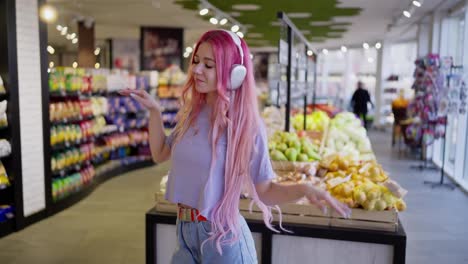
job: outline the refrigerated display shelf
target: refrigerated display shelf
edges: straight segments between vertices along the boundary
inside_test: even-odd
[[[2,222],[0,222],[0,238],[9,234],[15,231],[15,222],[14,218],[13,218]]]

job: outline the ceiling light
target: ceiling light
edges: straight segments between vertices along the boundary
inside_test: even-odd
[[[311,50],[307,50],[307,54],[308,56],[312,56],[313,55],[313,51]]]
[[[222,25],[224,25],[229,21],[225,18],[224,18],[220,20],[219,24]]]
[[[235,25],[231,27],[231,31],[236,32],[239,30],[239,26],[237,25]]]
[[[374,59],[370,57],[369,56],[368,61],[369,63],[373,63],[374,61]]]
[[[75,38],[70,36],[72,35],[71,34],[67,34],[66,37],[66,39],[70,40]]]
[[[237,35],[241,38],[245,37],[244,36],[244,34],[243,33],[239,31],[240,32],[236,32]]]
[[[211,17],[213,18],[210,18],[209,22],[210,20],[210,24],[211,23],[215,25],[218,24],[218,19],[214,18],[216,17]]]
[[[199,13],[199,14],[203,16],[207,14],[208,14],[209,10],[206,8],[202,9],[201,9]]]
[[[341,46],[341,51],[343,52],[347,52],[347,47],[345,46]]]
[[[98,63],[95,63],[95,67],[94,65],[95,69],[99,69],[100,67],[100,63],[96,62]]]
[[[78,63],[76,61],[72,63],[72,67],[75,68],[79,67],[78,66]]]
[[[193,48],[189,46],[187,48],[186,46],[186,51],[187,53],[191,53],[193,50]]]
[[[49,23],[54,22],[57,18],[57,12],[56,8],[50,5],[46,4],[40,8],[40,15],[41,19],[47,23]]]
[[[190,54],[186,52],[183,54],[184,58],[188,58]]]
[[[263,34],[261,33],[248,33],[248,37],[251,38],[259,38],[263,37]]]
[[[62,30],[62,26],[61,25],[57,25],[56,28],[59,32],[60,31]]]
[[[253,4],[237,4],[232,6],[232,9],[244,11],[255,11],[260,9],[261,7],[259,5]]]
[[[411,13],[409,11],[405,10],[404,12],[403,10],[403,15],[408,18],[412,17],[411,16]]]
[[[55,49],[51,46],[49,45],[47,46],[47,50],[50,54],[54,54],[55,53]]]
[[[94,51],[94,53],[96,56],[99,55],[99,54],[101,50],[98,46]]]
[[[74,44],[78,43],[78,38],[76,38],[72,40],[73,45]]]
[[[54,67],[54,63],[52,60],[49,64],[49,68],[53,68]]]
[[[67,33],[68,27],[64,26],[66,27],[62,27],[61,31],[61,35],[66,35]]]
[[[74,39],[76,37],[76,33],[72,33],[71,35],[71,39]]]
[[[375,48],[378,49],[380,49],[382,45],[380,44],[382,43],[378,42],[375,44]]]
[[[287,16],[290,18],[307,18],[311,17],[311,13],[300,12],[297,12],[293,13],[287,13]]]
[[[412,4],[417,7],[421,7],[421,2],[415,0],[411,2],[413,3]]]
[[[363,43],[363,48],[365,49],[369,49],[369,44],[366,42]]]
[[[323,54],[327,55],[328,54],[328,50],[326,49],[324,49],[322,50]]]

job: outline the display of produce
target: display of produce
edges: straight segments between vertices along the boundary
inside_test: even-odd
[[[352,113],[348,112],[343,112],[338,114],[331,120],[327,135],[325,148],[323,155],[326,156],[338,153],[344,156],[350,156],[357,160],[373,160],[376,158],[373,154],[370,141],[367,135],[367,131],[362,125],[361,121]]]
[[[320,160],[320,157],[318,153],[319,149],[317,145],[313,144],[311,140],[306,137],[299,138],[297,134],[295,133],[277,131],[270,137],[268,145],[270,153],[270,156],[273,161],[294,161],[304,162]]]
[[[280,108],[274,106],[270,106],[264,108],[261,114],[261,116],[265,124],[267,132],[267,136],[270,137],[277,131],[283,130],[285,126],[285,109],[284,107]]]
[[[327,113],[326,113],[322,111],[315,111],[310,114],[305,115],[306,123],[306,127],[304,130],[304,114],[300,113],[297,114],[293,116],[292,121],[293,126],[295,130],[299,131],[300,130],[314,131],[323,132],[329,124],[330,123],[330,119]]]
[[[348,157],[337,155],[331,155],[324,158],[320,161],[319,171],[319,175],[323,176],[322,184],[332,195],[352,208],[357,208],[361,207],[370,211],[374,210],[379,211],[395,208],[399,211],[406,210],[406,205],[402,198],[406,194],[406,190],[402,189],[396,182],[390,180],[387,174],[376,161],[357,162],[352,157]]]

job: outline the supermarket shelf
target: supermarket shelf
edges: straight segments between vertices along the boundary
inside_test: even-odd
[[[59,143],[51,146],[52,153],[53,152],[58,152],[66,150],[72,147],[77,147],[85,144],[92,143],[96,141],[96,139],[95,137],[91,137],[91,138],[80,140],[78,140],[73,142],[69,142]]]
[[[101,116],[103,115],[99,115],[93,116],[95,115],[89,115],[91,116],[87,116],[74,119],[65,119],[58,121],[50,121],[51,126],[60,125],[65,125],[74,123],[79,122],[91,120],[97,117]]]
[[[83,168],[89,165],[91,165],[91,161],[89,160],[84,160],[86,161],[79,162],[77,163],[60,170],[56,171],[52,171],[52,176],[53,178],[64,177],[71,175],[73,173],[81,171]]]
[[[82,92],[78,91],[70,92],[60,91],[62,92],[49,92],[50,97],[53,98],[60,98],[79,97],[84,97],[103,96],[118,96],[125,97],[118,92],[119,91],[110,91],[90,92]]]
[[[135,115],[144,114],[148,113],[148,110],[144,109],[140,109],[142,110],[134,111],[125,111],[127,112],[115,111],[106,113],[106,116],[113,115],[128,115],[132,114]]]
[[[143,161],[135,163],[125,166],[121,166],[114,169],[108,171],[100,175],[96,175],[92,182],[87,186],[83,186],[81,190],[62,199],[55,202],[51,205],[50,211],[50,215],[57,213],[73,205],[81,200],[86,197],[93,192],[95,188],[101,184],[109,179],[127,172],[138,169],[154,165],[153,161]]]
[[[14,217],[13,219],[9,219],[5,221],[1,222],[0,223],[0,238],[5,236],[15,231],[15,224]]]

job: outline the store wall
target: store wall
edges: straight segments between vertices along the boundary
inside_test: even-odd
[[[29,216],[46,208],[45,194],[43,138],[42,96],[40,54],[38,4],[38,0],[16,0],[16,24],[17,56],[18,83],[19,97],[21,148],[22,175],[23,193],[23,209],[25,217]]]

